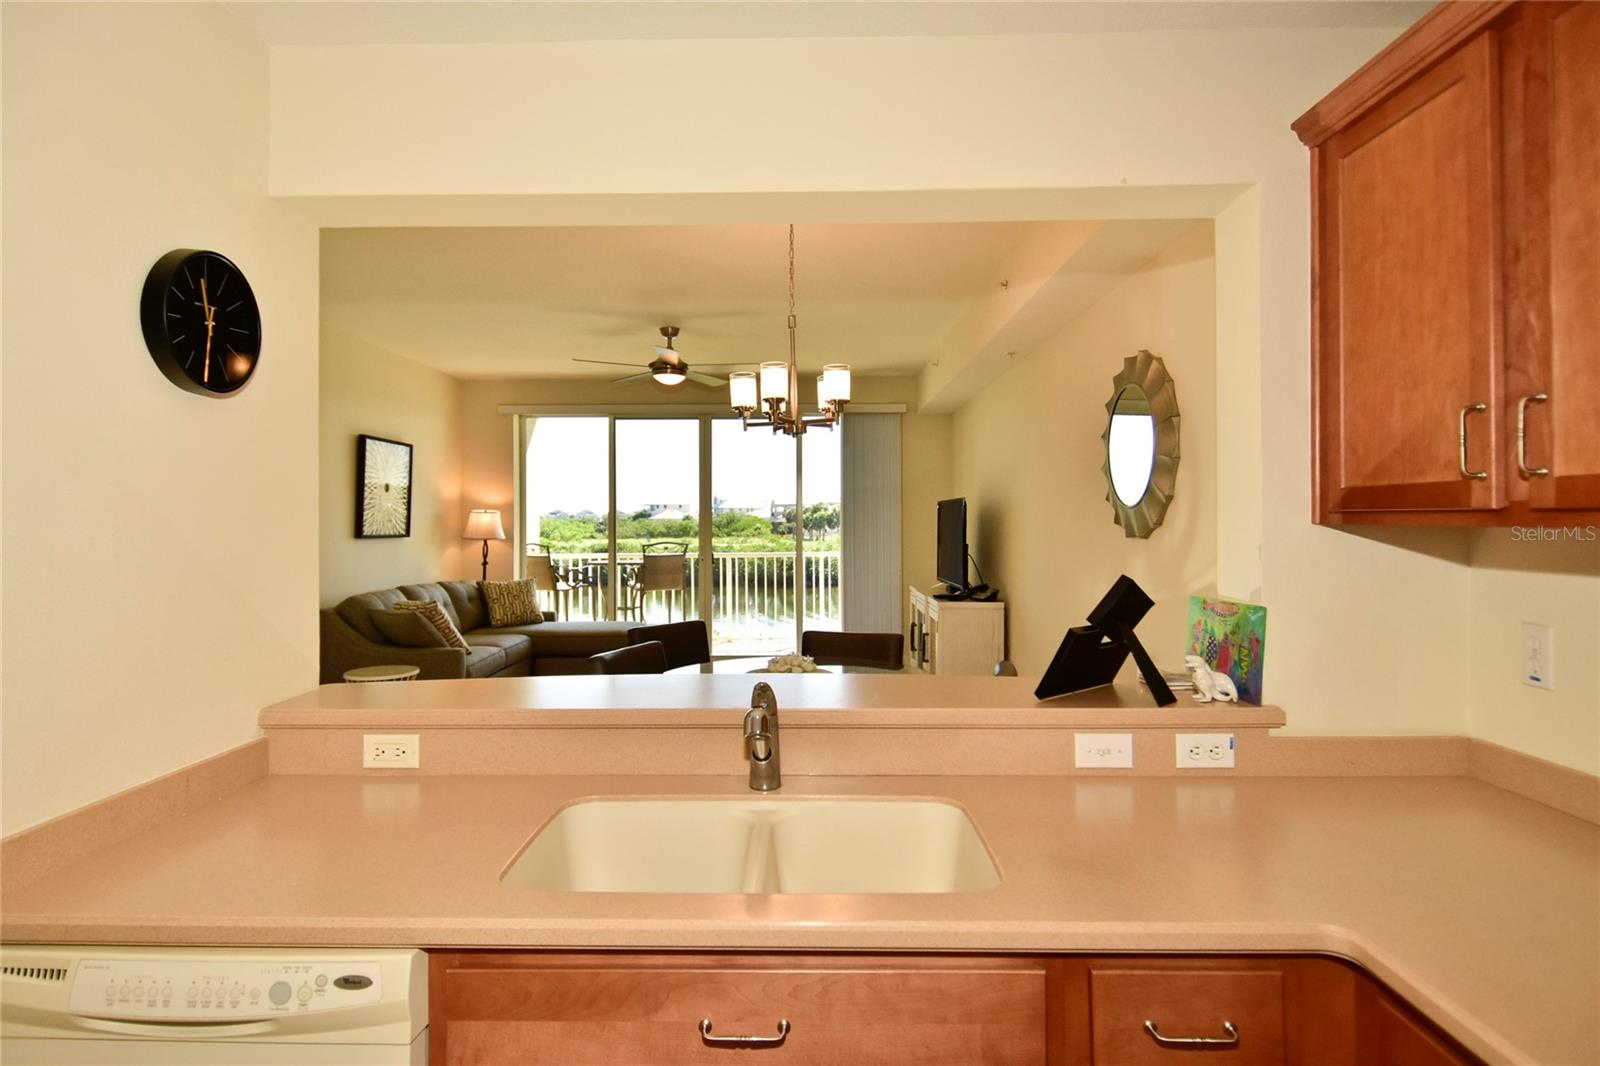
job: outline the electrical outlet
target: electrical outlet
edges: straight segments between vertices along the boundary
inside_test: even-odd
[[[1525,684],[1553,691],[1555,685],[1555,634],[1554,627],[1523,622],[1521,627],[1522,635],[1522,679]]]
[[[1205,768],[1235,768],[1235,739],[1232,733],[1177,733],[1176,738],[1176,767],[1182,769]]]
[[[1075,768],[1131,768],[1133,764],[1132,733],[1096,733],[1075,733]]]
[[[416,734],[364,734],[363,739],[363,768],[420,768],[420,737]]]

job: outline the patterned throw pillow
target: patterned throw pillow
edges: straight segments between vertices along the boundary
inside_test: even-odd
[[[446,640],[433,623],[416,610],[382,609],[368,612],[372,621],[387,642],[396,646],[419,648],[434,647],[441,648],[449,646]]]
[[[530,579],[517,581],[483,581],[479,583],[488,612],[490,627],[538,624],[543,622],[543,615],[537,600],[537,587],[535,581]]]
[[[468,645],[441,605],[431,600],[402,600],[394,603],[394,609],[413,611],[433,626],[446,646],[467,650]]]

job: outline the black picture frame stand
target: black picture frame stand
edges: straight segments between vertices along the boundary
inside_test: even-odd
[[[1129,654],[1133,656],[1159,706],[1173,705],[1177,699],[1135,634],[1135,627],[1153,605],[1153,600],[1129,577],[1122,574],[1088,615],[1089,625],[1076,627],[1069,630],[1035,691],[1036,698],[1042,700],[1111,684]]]

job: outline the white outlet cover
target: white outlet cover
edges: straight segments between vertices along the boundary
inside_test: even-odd
[[[1095,732],[1091,733],[1075,733],[1075,768],[1133,768],[1133,742],[1131,733],[1116,733]]]
[[[1175,766],[1180,769],[1222,769],[1235,767],[1235,739],[1232,733],[1177,733],[1175,737]]]
[[[1520,667],[1523,683],[1552,691],[1555,686],[1555,627],[1523,622],[1521,628],[1522,650]]]
[[[420,768],[420,736],[416,734],[363,734],[362,768]]]

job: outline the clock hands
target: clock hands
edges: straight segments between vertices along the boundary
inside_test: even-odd
[[[215,311],[209,303],[206,287],[206,280],[203,276],[200,283],[200,290],[205,318],[206,329],[205,356],[202,372],[202,382],[208,382],[212,340],[215,324]]]

